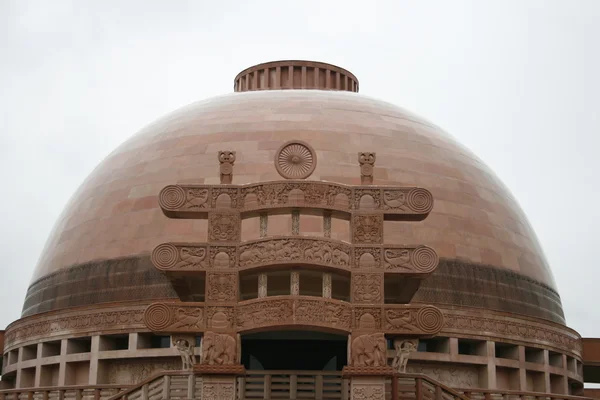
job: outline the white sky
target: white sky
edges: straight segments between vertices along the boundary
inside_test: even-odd
[[[0,181],[3,187],[0,203],[0,329],[19,317],[30,276],[54,221],[73,192],[108,153],[136,131],[166,113],[191,102],[232,91],[235,74],[256,63],[280,59],[309,59],[333,63],[351,70],[360,80],[362,93],[400,105],[440,125],[487,162],[512,191],[528,215],[553,268],[569,326],[586,336],[600,336],[600,271],[595,253],[600,246],[600,191],[598,187],[600,131],[600,1],[591,0],[355,1],[312,0],[294,1],[46,1],[0,0]]]

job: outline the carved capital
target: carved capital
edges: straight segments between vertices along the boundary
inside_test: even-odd
[[[236,151],[218,151],[218,159],[220,163],[220,178],[221,184],[231,184],[233,175],[233,167],[236,157]]]

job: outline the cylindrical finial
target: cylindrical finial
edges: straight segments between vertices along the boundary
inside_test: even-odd
[[[326,63],[310,61],[276,61],[256,65],[244,70],[237,75],[234,81],[234,92],[269,90],[304,89],[337,90],[355,92],[359,92],[359,84],[357,78],[350,72],[342,68]]]

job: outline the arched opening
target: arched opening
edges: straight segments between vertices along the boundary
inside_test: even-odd
[[[321,371],[340,371],[347,363],[347,336],[313,331],[272,331],[242,335],[242,363],[246,369],[255,371],[268,370]]]

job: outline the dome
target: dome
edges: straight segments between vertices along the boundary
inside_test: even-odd
[[[247,69],[236,78],[236,92],[195,103],[169,114],[141,130],[110,154],[91,174],[72,197],[51,233],[33,276],[23,309],[23,316],[69,307],[108,302],[177,297],[167,280],[152,267],[149,256],[154,247],[163,242],[186,242],[206,240],[206,220],[166,219],[159,206],[158,195],[163,187],[173,184],[219,184],[218,150],[234,150],[237,154],[233,172],[233,184],[241,184],[282,179],[274,165],[275,154],[282,144],[291,140],[301,140],[313,147],[318,162],[308,181],[322,180],[346,184],[360,184],[360,174],[357,152],[376,152],[373,185],[419,186],[430,190],[435,200],[434,208],[427,219],[417,224],[386,222],[386,237],[395,242],[424,244],[436,249],[441,261],[437,271],[422,284],[414,299],[419,302],[491,309],[537,317],[564,324],[564,317],[552,274],[534,233],[519,205],[491,170],[468,150],[435,125],[395,105],[358,94],[358,81],[349,73],[346,79],[348,90],[254,90],[239,80],[248,74]]]

